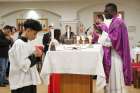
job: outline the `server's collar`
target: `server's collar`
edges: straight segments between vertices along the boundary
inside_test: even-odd
[[[23,40],[24,42],[28,42],[28,39],[25,37],[21,36],[19,39]]]

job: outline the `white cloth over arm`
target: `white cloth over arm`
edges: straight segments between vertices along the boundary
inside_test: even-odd
[[[107,85],[106,89],[106,93],[126,93],[124,82],[123,70],[122,63],[123,63],[121,58],[116,51],[112,48],[111,49],[111,70],[109,76],[109,83]],[[99,39],[98,38],[98,43],[99,43],[104,46],[109,47],[113,46],[112,45],[111,41],[108,35],[108,33],[107,33],[103,31],[103,32]]]
[[[103,31],[102,35],[99,37],[98,42],[99,43],[104,46],[109,47],[113,46],[112,45],[112,44],[107,32]]]

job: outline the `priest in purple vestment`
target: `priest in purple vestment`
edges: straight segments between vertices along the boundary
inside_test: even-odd
[[[100,37],[99,38],[98,42],[104,46],[102,47],[107,47],[105,48],[104,49],[104,54],[103,63],[106,76],[107,84],[107,88],[106,86],[107,93],[126,93],[125,86],[126,85],[131,85],[132,81],[131,61],[130,54],[129,42],[128,37],[128,33],[127,28],[124,22],[121,18],[118,18],[117,10],[117,6],[115,4],[111,3],[110,3],[106,5],[105,8],[104,12],[106,19],[110,19],[112,20],[109,26],[108,31],[102,31],[102,33]]]

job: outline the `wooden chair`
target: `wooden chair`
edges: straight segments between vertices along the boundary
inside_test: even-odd
[[[137,80],[136,78],[137,82],[136,80],[137,84],[137,88],[140,88],[140,66],[137,70]]]
[[[133,79],[134,88],[140,88],[140,63],[132,63],[132,67]]]

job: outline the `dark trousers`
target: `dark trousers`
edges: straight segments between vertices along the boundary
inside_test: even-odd
[[[6,79],[6,70],[8,62],[8,58],[0,58],[0,84],[3,84]]]
[[[26,86],[15,90],[11,90],[11,93],[36,93],[37,91],[36,86],[34,85],[29,85],[31,86]]]

